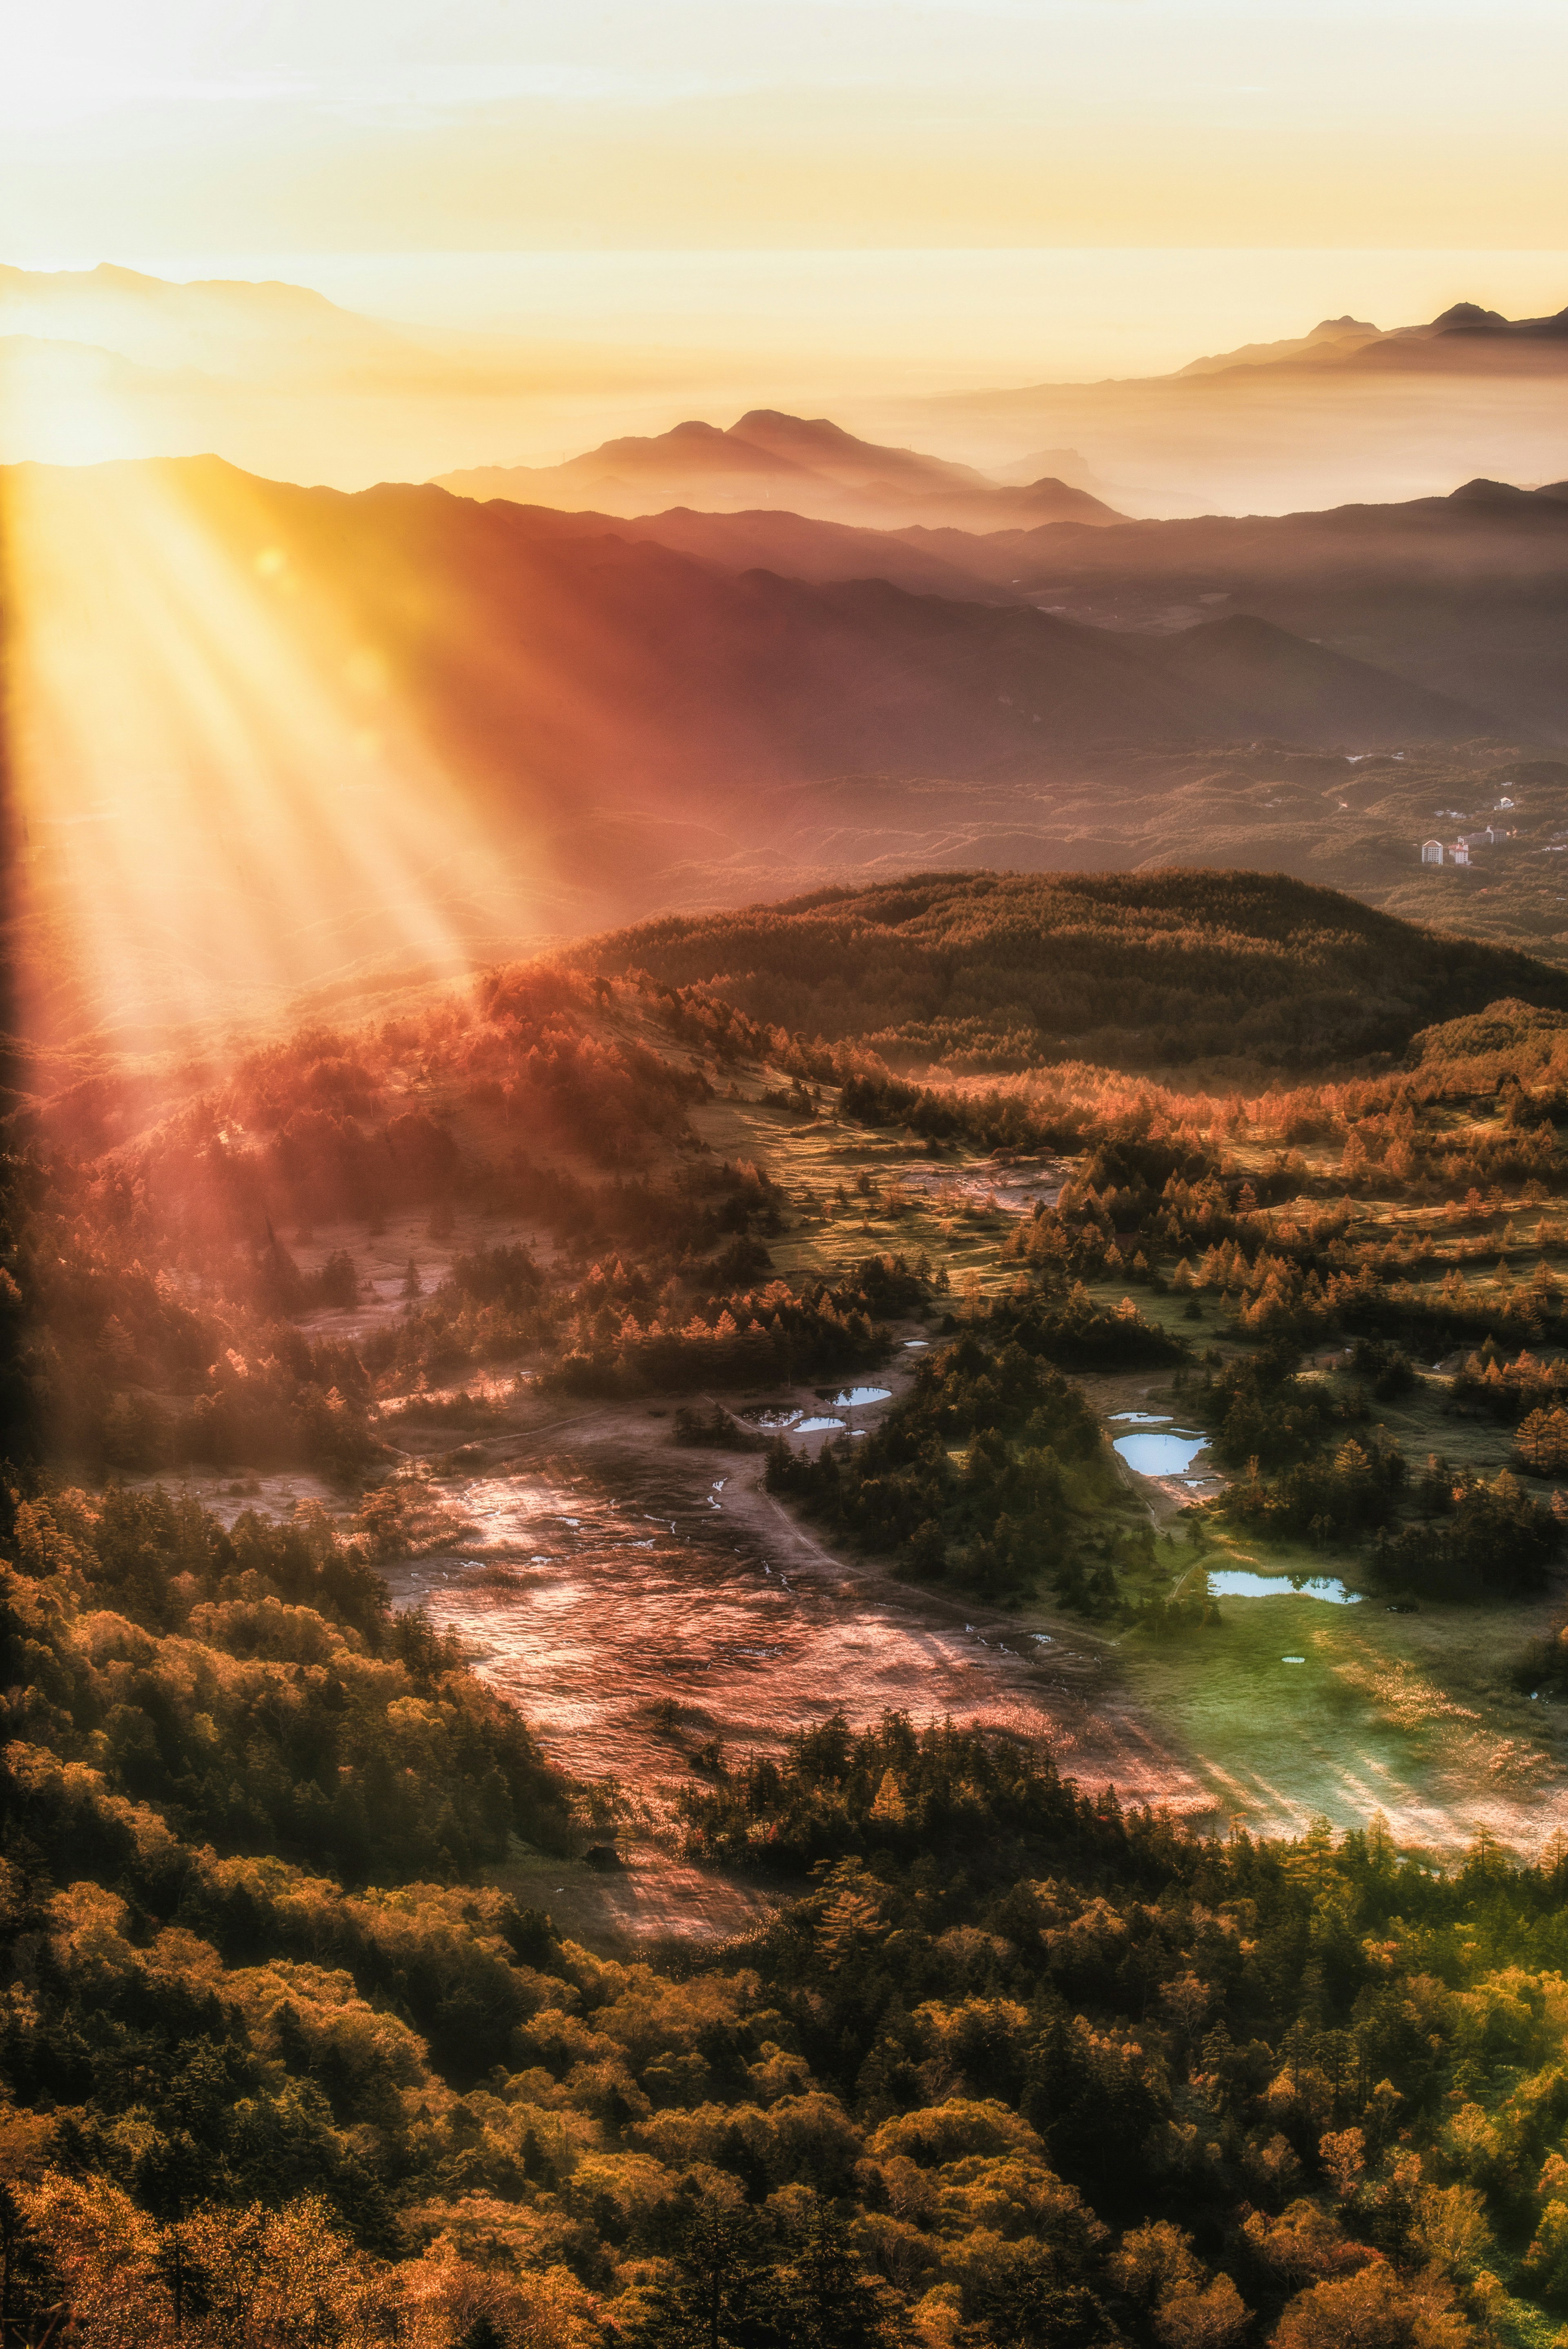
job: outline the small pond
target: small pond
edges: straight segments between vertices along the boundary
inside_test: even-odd
[[[857,1408],[888,1400],[892,1390],[876,1386],[862,1385],[839,1392],[830,1400],[835,1408]]]
[[[1304,1578],[1268,1577],[1241,1569],[1223,1569],[1208,1573],[1209,1590],[1216,1596],[1260,1598],[1280,1595],[1293,1595],[1343,1605],[1360,1603],[1361,1595],[1347,1590],[1340,1579],[1327,1577]]]
[[[1204,1449],[1207,1439],[1202,1435],[1163,1432],[1142,1431],[1114,1438],[1113,1450],[1136,1473],[1150,1476],[1179,1476],[1184,1475],[1198,1454]]]
[[[814,1415],[796,1421],[790,1432],[796,1434],[809,1434],[832,1431],[841,1431],[845,1423],[842,1420],[830,1416]]]

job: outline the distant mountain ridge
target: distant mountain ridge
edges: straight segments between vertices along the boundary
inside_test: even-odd
[[[631,518],[646,513],[650,497],[719,512],[777,506],[810,519],[891,528],[922,520],[971,529],[1002,529],[1064,520],[1103,525],[1123,518],[1088,492],[1050,476],[1024,485],[1005,485],[967,465],[862,440],[826,418],[810,419],[758,409],[724,429],[694,419],[656,436],[621,438],[552,468],[490,467],[462,470],[437,476],[437,485],[465,497],[573,509],[587,508]]]
[[[390,486],[349,497],[251,481],[223,470],[208,509],[261,515],[302,579],[354,614],[434,713],[494,771],[504,772],[525,745],[528,761],[583,782],[599,770],[622,775],[738,781],[861,769],[945,775],[1017,772],[1068,742],[1275,736],[1313,743],[1455,740],[1483,729],[1476,709],[1260,621],[1223,620],[1168,639],[1083,627],[1030,607],[913,593],[871,574],[813,585],[763,568],[733,568],[620,534],[612,522],[591,535],[562,532],[559,517],[496,502],[482,506],[436,489]]]
[[[315,290],[283,281],[202,280],[179,284],[105,263],[89,270],[46,272],[0,265],[0,333],[98,347],[150,369],[196,368],[220,376],[244,370],[253,378],[299,378],[351,365],[408,359],[428,366],[428,355],[394,328],[343,309]]]
[[[1092,528],[1068,522],[983,532],[921,523],[892,531],[810,519],[778,507],[727,513],[679,505],[624,520],[601,512],[528,507],[530,533],[542,540],[605,536],[648,542],[732,571],[764,569],[818,587],[876,577],[914,595],[1038,609],[1103,630],[1173,638],[1206,621],[1245,616],[1471,706],[1480,726],[1568,740],[1568,676],[1562,660],[1562,613],[1568,601],[1568,482],[1531,489],[1476,479],[1444,497],[1284,514],[1132,522]]]
[[[1478,478],[1446,496],[1285,513],[1131,522],[1094,533],[1065,527],[976,536],[939,530],[901,533],[901,541],[1005,591],[1084,624],[1171,632],[1223,611],[1244,612],[1485,709],[1493,727],[1559,741],[1568,740],[1568,674],[1561,656],[1568,599],[1568,497],[1561,481],[1532,490]]]
[[[1500,312],[1469,302],[1459,302],[1428,322],[1388,329],[1349,316],[1322,321],[1305,336],[1248,346],[1188,362],[1166,380],[1181,381],[1238,368],[1298,367],[1329,368],[1389,365],[1469,368],[1474,363],[1474,345],[1479,339],[1495,350],[1528,345],[1562,346],[1568,356],[1568,307],[1549,316],[1511,320]]]
[[[602,524],[592,532],[562,528],[562,517],[498,502],[481,505],[432,487],[389,485],[354,495],[261,481],[211,459],[28,471],[25,494],[63,549],[93,548],[94,516],[124,491],[130,513],[168,506],[200,530],[208,562],[229,567],[289,667],[336,704],[346,694],[342,644],[356,647],[351,668],[397,681],[387,720],[407,725],[500,844],[547,833],[613,897],[627,880],[598,812],[624,817],[634,873],[653,820],[701,826],[754,805],[758,788],[853,775],[1021,784],[1093,748],[1113,761],[1144,748],[1262,740],[1350,749],[1474,739],[1487,723],[1472,707],[1255,618],[1232,615],[1166,637],[1082,626],[1028,606],[913,592],[872,575],[812,584],[764,568],[734,569]],[[335,769],[319,777],[324,792],[344,788]]]
[[[298,285],[213,279],[181,285],[108,264],[72,272],[0,268],[0,338],[10,342],[0,461],[76,462],[214,450],[251,471],[355,488],[377,480],[433,478],[470,493],[634,517],[681,504],[709,512],[773,508],[859,527],[950,526],[979,533],[1062,520],[1101,523],[1114,514],[1243,513],[1411,498],[1479,473],[1560,480],[1564,471],[1562,379],[1568,347],[1563,314],[1512,320],[1480,303],[1460,304],[1423,325],[1386,329],[1346,313],[1302,336],[1198,357],[1165,375],[920,397],[865,392],[840,419],[872,461],[850,478],[822,432],[809,448],[787,436],[817,424],[754,407],[728,430],[754,444],[727,464],[719,428],[660,430],[679,408],[698,418],[710,394],[687,388],[655,412],[645,372],[626,393],[655,425],[572,460],[578,471],[492,466],[497,450],[579,446],[604,429],[605,399],[565,389],[526,331],[458,333],[361,316]]]
[[[1172,518],[1221,513],[1236,516],[1413,500],[1478,474],[1556,480],[1565,471],[1564,397],[1568,394],[1568,311],[1512,320],[1478,303],[1458,303],[1427,322],[1387,329],[1350,315],[1324,319],[1307,334],[1210,354],[1168,372],[1071,384],[1040,374],[1029,382],[909,400],[897,414],[897,429],[1002,472],[1019,448],[1066,445],[1084,452],[1103,495],[1121,511]]]

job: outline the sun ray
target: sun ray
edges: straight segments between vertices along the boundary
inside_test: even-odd
[[[387,655],[295,569],[253,482],[215,460],[204,466],[15,467],[5,478],[5,543],[10,638],[9,733],[20,853],[23,1018],[28,1031],[111,1030],[118,1039],[274,1011],[297,989],[368,958],[451,978],[469,968],[473,948],[457,884],[486,864],[486,827],[458,778],[424,737]]]

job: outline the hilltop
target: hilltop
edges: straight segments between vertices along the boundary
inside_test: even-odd
[[[583,969],[644,973],[669,987],[704,984],[755,1018],[830,1040],[858,1039],[897,1059],[1023,1065],[1071,1056],[1134,1067],[1235,1054],[1287,1068],[1403,1051],[1418,1031],[1479,1012],[1500,998],[1520,995],[1553,1010],[1568,1010],[1568,975],[1507,949],[1460,942],[1374,911],[1337,892],[1274,874],[1202,870],[1154,874],[926,874],[867,890],[839,889],[727,914],[666,918],[586,943],[573,957]]]

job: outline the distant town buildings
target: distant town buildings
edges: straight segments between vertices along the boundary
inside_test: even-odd
[[[1469,867],[1473,851],[1499,844],[1516,836],[1516,828],[1502,828],[1490,824],[1479,830],[1472,831],[1447,843],[1436,838],[1429,838],[1420,844],[1420,860],[1423,865],[1441,865],[1445,864]],[[1502,802],[1503,806],[1512,805],[1511,802]]]

